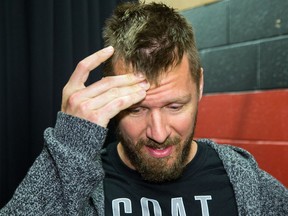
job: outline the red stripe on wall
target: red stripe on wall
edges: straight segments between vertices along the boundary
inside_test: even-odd
[[[284,90],[274,90],[257,92],[231,93],[209,95],[205,95],[202,99],[199,106],[197,126],[195,136],[198,137],[210,138],[220,143],[225,143],[235,145],[243,148],[251,152],[255,157],[259,164],[259,166],[274,176],[288,187],[288,109],[288,89]]]

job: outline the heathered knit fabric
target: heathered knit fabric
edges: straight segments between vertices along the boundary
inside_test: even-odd
[[[19,216],[32,215],[68,215],[94,215],[104,216],[104,200],[103,183],[104,173],[102,167],[100,156],[100,151],[107,135],[107,129],[101,127],[90,122],[59,112],[55,128],[48,128],[44,133],[45,143],[43,150],[30,169],[27,175],[15,192],[14,196],[4,208],[0,210],[0,215],[15,215]],[[234,189],[238,208],[239,215],[244,216],[262,216],[271,215],[288,216],[288,193],[287,189],[271,176],[258,168],[257,164],[251,155],[247,152],[241,149],[235,147],[223,145],[219,145],[207,139],[197,140],[210,145],[215,149],[223,163]]]
[[[90,198],[95,188],[102,182],[104,175],[100,158],[100,149],[101,149],[107,134],[107,129],[101,127],[90,122],[64,114],[61,111],[58,115],[57,122],[54,129],[49,128],[44,132],[45,144],[43,150],[30,169],[27,175],[16,191],[11,201],[0,211],[0,215],[37,215],[41,216],[56,215],[97,215],[93,204],[93,200]],[[103,208],[99,208],[99,215],[104,215]],[[103,196],[100,192],[99,194],[103,201]]]
[[[207,139],[202,140],[199,140],[211,146],[215,149],[223,163],[224,167],[233,186],[237,203],[239,215],[244,216],[277,216],[288,216],[288,189],[270,175],[259,168],[257,163],[251,154],[244,150],[233,146],[225,145],[219,145]]]

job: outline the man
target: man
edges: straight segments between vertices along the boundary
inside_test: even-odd
[[[203,83],[203,71],[200,65],[192,30],[185,20],[174,10],[162,4],[127,3],[118,7],[111,18],[107,22],[104,31],[104,37],[107,47],[88,57],[79,63],[63,91],[62,112],[59,112],[55,127],[45,130],[45,144],[44,149],[15,193],[11,201],[0,211],[1,215],[158,215],[171,215],[175,216],[194,215],[287,215],[288,211],[287,205],[288,197],[287,189],[271,176],[258,168],[256,163],[250,154],[238,148],[216,144],[209,140],[193,140],[193,133],[195,128],[198,103],[202,97]],[[109,144],[106,149],[101,150],[107,134],[107,125],[113,117],[116,122],[119,141]],[[105,61],[105,78],[88,86],[84,86],[90,71]]]

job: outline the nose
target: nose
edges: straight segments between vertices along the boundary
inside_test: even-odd
[[[164,114],[161,113],[161,110],[156,110],[158,111],[150,111],[150,114],[148,118],[147,130],[146,131],[146,136],[150,139],[158,143],[164,143],[167,138],[169,137],[171,132],[167,119]]]

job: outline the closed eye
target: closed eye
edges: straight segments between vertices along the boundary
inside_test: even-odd
[[[166,107],[171,111],[176,112],[182,110],[182,108],[185,106],[182,104],[171,104]]]
[[[129,115],[136,116],[143,114],[146,110],[146,108],[144,107],[130,107],[132,108],[128,108],[126,111]]]

